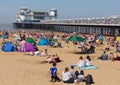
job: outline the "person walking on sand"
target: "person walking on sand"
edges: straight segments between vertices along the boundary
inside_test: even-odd
[[[21,48],[21,52],[24,53],[26,52],[26,41],[24,39],[23,42],[22,40],[20,44]]]
[[[49,70],[50,75],[51,73],[51,82],[56,82],[56,81],[60,82],[61,81],[57,74],[57,72],[56,63],[54,61],[52,64],[53,68],[52,66]]]

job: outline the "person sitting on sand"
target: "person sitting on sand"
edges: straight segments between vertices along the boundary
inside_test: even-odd
[[[109,58],[109,60],[114,61],[115,57],[113,53],[110,53]]]
[[[57,53],[55,56],[55,62],[58,63],[62,61],[64,61],[60,59]]]
[[[85,66],[91,66],[91,59],[89,55],[87,55],[86,58],[85,62]]]
[[[45,60],[41,61],[42,64],[47,63],[51,63],[56,62],[55,59],[55,55],[49,55]]]
[[[79,62],[77,64],[73,64],[70,66],[76,66],[80,68],[84,67],[85,65],[85,61],[84,61],[82,56],[79,57]]]
[[[74,79],[78,78],[79,72],[73,68],[75,67],[73,66],[69,67],[71,68],[70,72],[73,78],[76,78]]]
[[[54,55],[53,54],[51,62],[48,63],[53,63],[54,62],[58,63],[62,61],[64,61],[60,59],[58,55],[58,54]]]
[[[68,67],[65,67],[65,69],[62,73],[62,77],[64,77],[62,79],[64,83],[74,83],[74,79],[71,74]]]
[[[76,78],[75,83],[80,83],[78,82],[86,81],[86,77],[84,75],[84,71],[82,70],[81,69],[77,79]]]
[[[114,59],[116,61],[120,61],[120,56],[118,56],[118,53]]]
[[[56,59],[55,61],[56,57],[55,55],[52,55],[51,60],[49,63],[51,63],[55,62],[56,64]]]
[[[116,44],[116,52],[120,52],[120,43],[118,41]]]
[[[60,82],[61,81],[57,74],[57,72],[56,63],[54,61],[52,64],[53,68],[52,66],[49,70],[50,75],[51,73],[51,82],[56,82],[56,81]]]
[[[86,82],[86,85],[89,85],[94,84],[93,78],[91,74],[89,74],[86,76],[84,76],[84,72],[85,71],[81,70],[79,76],[78,74],[78,79],[75,80],[75,83],[84,82]]]
[[[80,56],[78,65],[72,64],[72,66],[76,66],[80,68],[82,70],[97,69],[99,68],[91,64],[91,61],[90,56],[86,56],[86,60],[84,61],[82,57],[83,56]]]
[[[85,61],[84,61],[82,56],[80,56],[78,64],[78,67],[84,67],[85,65]]]
[[[105,49],[107,51],[111,50],[110,49],[109,46],[109,43],[107,43]]]
[[[102,55],[100,55],[102,56],[97,59],[104,60],[108,60],[108,55],[105,50]]]

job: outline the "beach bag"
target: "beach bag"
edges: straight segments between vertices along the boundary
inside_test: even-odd
[[[93,84],[94,83],[93,78],[91,74],[88,74],[86,77],[86,84]]]

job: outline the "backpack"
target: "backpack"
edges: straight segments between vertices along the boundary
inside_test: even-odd
[[[88,74],[86,77],[86,84],[93,84],[94,83],[93,78],[91,74]]]

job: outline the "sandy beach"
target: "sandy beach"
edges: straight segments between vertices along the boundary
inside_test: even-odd
[[[19,52],[4,52],[0,51],[0,85],[54,85],[68,85],[62,82],[56,82],[54,83],[50,82],[50,75],[48,72],[49,68],[53,65],[46,63],[47,64],[43,64],[39,63],[47,57],[41,56],[43,57],[31,56],[22,54]],[[99,67],[99,69],[93,70],[85,70],[85,75],[90,74],[92,74],[95,84],[92,85],[120,85],[120,80],[119,82],[120,76],[119,77],[120,71],[120,66],[119,68],[120,62],[118,61],[109,61],[111,60],[105,61],[97,60],[96,58],[101,56],[102,52],[103,54],[102,48],[106,45],[99,45],[101,46],[97,46],[94,54],[89,54],[92,60],[92,64],[98,67]],[[62,42],[62,44],[63,48],[56,48],[48,47],[48,53],[51,54],[56,54],[56,52],[59,56],[64,62],[58,63],[57,65],[58,71],[58,75],[61,79],[62,77],[62,71],[63,73],[65,66],[70,67],[71,64],[76,63],[77,63],[80,56],[83,56],[84,60],[87,54],[73,54],[75,47],[72,42],[69,43],[69,47],[67,47],[66,43]],[[110,51],[106,53],[115,52],[115,48],[111,47],[110,46]],[[39,50],[44,50],[45,48],[45,46],[38,46]],[[81,85],[85,85],[84,81],[79,84]],[[77,47],[77,51],[80,51],[79,47],[78,49]],[[80,71],[80,69],[76,68],[78,71]],[[71,85],[76,85],[75,83]]]

